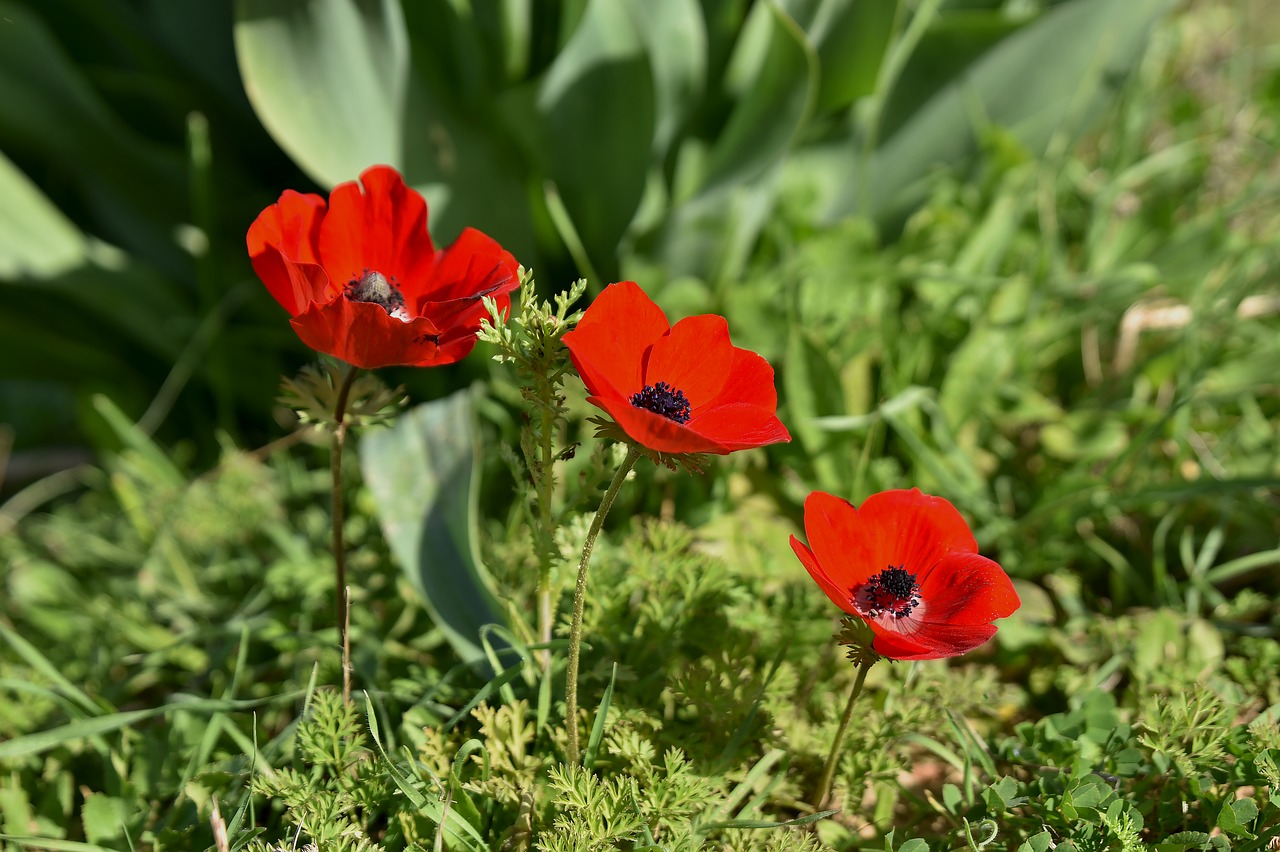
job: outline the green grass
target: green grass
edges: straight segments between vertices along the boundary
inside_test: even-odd
[[[635,255],[629,269],[674,316],[714,309],[728,317],[736,341],[774,362],[791,445],[715,459],[703,477],[643,466],[619,497],[597,555],[587,602],[581,696],[588,769],[563,766],[562,640],[552,643],[553,675],[538,668],[532,602],[543,559],[520,454],[521,400],[510,366],[474,359],[487,380],[475,403],[479,418],[478,548],[467,581],[490,576],[507,629],[475,637],[489,656],[464,664],[455,638],[427,615],[418,565],[399,565],[380,525],[384,509],[350,463],[347,528],[357,704],[343,708],[331,605],[327,456],[307,434],[253,453],[222,437],[222,462],[202,471],[190,459],[215,433],[166,446],[101,396],[94,406],[108,452],[99,464],[29,486],[0,509],[0,836],[6,849],[209,849],[215,797],[235,848],[327,849],[706,849],[1243,850],[1271,849],[1280,830],[1279,506],[1280,322],[1274,282],[1280,265],[1279,60],[1252,6],[1194,3],[1157,30],[1143,63],[1098,131],[1079,144],[1062,137],[1041,158],[995,126],[972,173],[935,176],[926,203],[895,231],[860,220],[813,226],[811,186],[782,179],[782,202],[741,274],[726,285],[668,275],[657,256]],[[952,662],[876,666],[836,776],[839,812],[816,819],[811,796],[854,672],[832,640],[836,614],[788,550],[805,494],[817,487],[858,501],[879,489],[914,486],[949,497],[973,522],[981,545],[1013,574],[1024,605],[986,648]],[[565,442],[584,445],[559,463],[552,572],[564,590],[610,460],[594,441],[577,380],[569,375]],[[561,594],[558,636],[566,633],[568,598]]]

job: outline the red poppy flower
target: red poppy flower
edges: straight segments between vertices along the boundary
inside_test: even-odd
[[[870,496],[860,508],[824,492],[811,492],[805,503],[804,516],[809,548],[792,536],[790,544],[802,563],[829,598],[844,611],[864,619],[875,634],[873,649],[884,657],[903,660],[924,660],[958,656],[984,643],[997,632],[991,620],[1010,616],[1021,604],[1009,578],[997,563],[978,554],[975,539],[958,511],[947,500],[914,490],[891,490]]]
[[[434,366],[459,361],[473,349],[481,319],[487,316],[481,297],[492,296],[503,310],[509,309],[509,293],[518,286],[517,265],[513,257],[488,236],[468,227],[449,248],[437,252],[427,231],[427,202],[389,166],[374,166],[361,174],[361,184],[349,181],[334,188],[327,204],[321,196],[288,190],[253,221],[246,241],[253,267],[272,295],[292,316],[291,324],[305,344],[363,369],[395,365]]]
[[[765,359],[753,352],[732,346],[725,318],[715,315],[692,316],[671,325],[662,311],[634,281],[612,284],[592,303],[575,329],[562,337],[589,392],[588,401],[607,412],[629,438],[648,449],[665,454],[711,453],[720,454],[790,440],[790,435],[777,417],[773,370]]]

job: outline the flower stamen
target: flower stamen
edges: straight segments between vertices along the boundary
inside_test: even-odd
[[[691,404],[683,392],[666,383],[660,381],[653,385],[647,385],[640,391],[633,394],[629,399],[632,405],[655,413],[680,424],[686,423],[691,417]]]
[[[391,316],[406,322],[411,319],[406,309],[406,304],[398,284],[394,278],[389,279],[379,272],[365,268],[361,276],[352,278],[344,289],[344,296],[351,301],[379,304]]]
[[[859,607],[867,617],[874,618],[886,613],[898,619],[908,617],[921,602],[920,588],[916,575],[908,572],[901,566],[890,566],[870,578],[855,594],[855,599]]]

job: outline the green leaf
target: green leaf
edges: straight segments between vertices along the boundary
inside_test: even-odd
[[[364,168],[379,162],[403,168],[403,104],[409,72],[409,51],[400,4],[394,0],[313,0],[304,4],[287,0],[238,0],[234,33],[236,52],[245,89],[261,121],[279,145],[316,181],[327,186],[355,178]]]
[[[87,797],[82,808],[81,817],[86,839],[93,843],[97,843],[119,838],[125,829],[126,803],[122,799],[101,794],[94,794]]]
[[[85,262],[86,242],[79,229],[0,151],[0,196],[6,200],[0,207],[0,279],[12,279],[24,276],[42,278],[72,269]]]
[[[126,727],[134,723],[161,714],[165,708],[153,708],[109,714],[75,721],[58,727],[13,738],[0,744],[0,759],[6,760],[40,753],[68,742],[89,738]]]
[[[1047,831],[1041,831],[1031,837],[1017,848],[1017,852],[1047,852],[1052,846],[1052,835]]]
[[[369,694],[365,692],[366,717],[369,725],[370,734],[380,755],[397,788],[413,805],[420,812],[435,823],[443,827],[444,836],[453,850],[463,848],[482,852],[487,845],[477,829],[460,814],[451,808],[448,803],[424,794],[421,782],[402,766],[397,763],[383,746],[377,720]]]
[[[173,257],[167,230],[187,213],[185,193],[172,191],[183,182],[184,164],[178,155],[130,127],[106,105],[86,75],[36,14],[24,8],[26,4],[0,1],[0,134],[10,155],[26,155],[56,171],[62,181],[92,199],[93,207],[118,214],[118,219],[108,224],[120,234],[128,234],[139,242],[165,240]]]
[[[816,112],[825,113],[845,107],[874,91],[883,60],[892,36],[899,3],[886,0],[823,0],[815,6],[810,2],[789,0],[784,7],[804,28],[809,40],[816,46],[820,77],[820,86],[816,103]]]
[[[589,769],[593,766],[606,727],[608,714],[612,701],[617,672],[617,662],[613,664],[610,680],[604,691],[595,716],[583,759],[583,766]]]
[[[710,153],[701,191],[705,193],[727,184],[735,184],[758,178],[783,157],[798,136],[812,112],[819,88],[818,56],[802,29],[776,2],[769,0],[755,6],[749,17],[726,74],[725,84],[738,97],[732,114]]]
[[[371,431],[360,440],[360,455],[362,474],[376,500],[379,522],[396,560],[423,597],[424,604],[464,662],[483,658],[478,632],[486,624],[505,622],[489,588],[487,574],[476,553],[476,500],[478,456],[476,452],[473,407],[469,391],[460,391],[451,396],[407,410],[391,428]]]
[[[832,446],[842,441],[841,437],[821,428],[816,422],[818,418],[842,415],[845,410],[843,390],[827,349],[799,322],[791,324],[787,347],[786,368],[782,377],[793,434],[813,461],[817,486],[830,491],[838,491],[846,474],[837,462],[838,453],[829,451]]]
[[[448,720],[442,726],[442,730],[448,731],[469,714],[474,708],[487,699],[495,692],[499,692],[524,669],[524,661],[518,662],[500,672],[477,691],[473,697]]]
[[[707,35],[703,16],[696,0],[624,0],[629,15],[644,48],[653,79],[655,103],[654,153],[659,159],[663,156],[698,99],[702,95],[707,73]]]
[[[977,152],[984,124],[1003,126],[1032,151],[1043,151],[1054,133],[1078,134],[1098,115],[1142,53],[1150,27],[1174,5],[1174,0],[1138,0],[1120,5],[1108,0],[1072,0],[1052,8],[1031,24],[1002,40],[972,65],[965,75],[937,93],[873,154],[867,170],[873,212],[879,220],[892,220],[923,200],[928,191],[926,178],[939,164],[955,167],[969,161]],[[844,159],[845,174],[823,218],[832,222],[857,210],[859,167],[851,147]]]
[[[1224,802],[1217,819],[1216,825],[1224,832],[1234,837],[1253,838],[1254,834],[1249,829],[1249,824],[1258,817],[1258,808],[1254,801],[1246,798],[1233,801]]]
[[[595,268],[611,280],[617,269],[616,248],[638,207],[645,186],[655,132],[655,98],[654,83],[639,34],[625,4],[610,0],[593,0],[572,36],[550,67],[538,88],[536,106],[539,116],[539,153],[548,178],[554,185]]]

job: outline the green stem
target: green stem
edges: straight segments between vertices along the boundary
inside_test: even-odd
[[[812,801],[816,808],[823,809],[829,796],[845,735],[851,719],[854,704],[862,692],[866,676],[875,659],[865,660],[861,664],[842,716],[815,795]]]
[[[626,457],[616,472],[602,499],[600,506],[589,528],[583,547],[577,578],[569,643],[569,652],[566,691],[567,758],[569,763],[576,765],[580,761],[579,738],[577,715],[577,695],[582,623],[587,576],[594,545],[606,517],[627,475],[640,456],[640,450],[631,445]]]
[[[347,629],[347,614],[345,549],[343,533],[345,514],[342,469],[342,459],[346,429],[345,414],[351,388],[359,368],[349,365],[339,388],[334,408],[334,419],[331,443],[331,502],[332,548],[334,556],[336,580],[335,597],[335,608],[336,622],[339,635],[339,648],[342,658],[343,697],[346,704],[350,705],[351,678]]]
[[[550,407],[551,399],[544,399],[540,411],[540,467],[538,488],[539,532],[540,540],[540,569],[538,581],[538,642],[549,645],[552,637],[553,608],[551,574],[554,537],[552,511],[554,482],[552,434],[555,423],[554,410]],[[549,647],[543,649],[539,654],[544,671],[549,671],[551,664],[551,652]],[[553,387],[549,382],[544,387],[549,396],[554,394]]]

